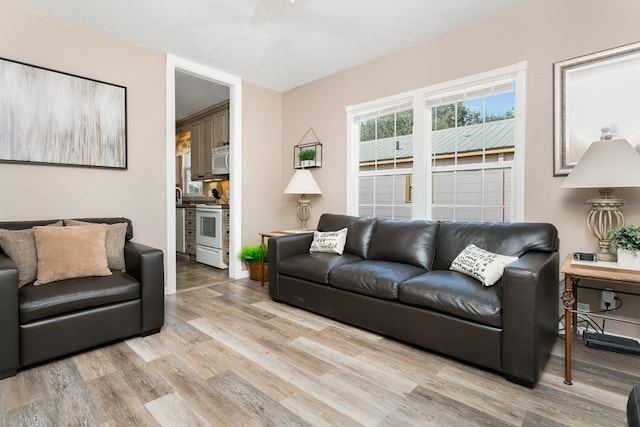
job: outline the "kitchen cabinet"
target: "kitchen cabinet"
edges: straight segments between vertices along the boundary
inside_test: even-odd
[[[175,183],[176,187],[178,187],[182,189],[184,189],[184,185],[182,177],[182,156],[176,156],[176,163],[175,170],[176,168]]]
[[[202,164],[200,160],[203,147],[201,142],[202,138],[202,121],[199,120],[191,124],[190,154],[191,158],[191,180],[202,180],[204,175]]]
[[[213,129],[213,116],[208,116],[198,121],[191,124],[191,177],[192,181],[199,181],[213,177],[212,168]]]
[[[217,148],[229,143],[229,109],[228,107],[216,113],[215,112],[213,117],[214,123],[213,148]]]
[[[190,207],[185,209],[185,231],[186,253],[195,257],[196,253],[196,207]]]
[[[185,208],[177,208],[176,211],[176,252],[181,253],[186,253],[185,227]]]
[[[230,234],[229,222],[230,216],[228,208],[223,208],[223,226],[222,230],[223,244],[223,261],[225,264],[229,264],[229,240]]]
[[[184,119],[177,123],[177,127],[182,128],[189,127],[191,133],[190,150],[191,162],[191,180],[196,181],[201,181],[214,178],[212,167],[212,150],[229,142],[229,104],[226,100],[225,102],[197,113]]]

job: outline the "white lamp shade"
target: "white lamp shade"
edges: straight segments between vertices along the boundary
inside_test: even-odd
[[[323,194],[313,177],[310,171],[302,169],[303,170],[297,170],[284,191],[285,194]]]
[[[562,183],[561,188],[606,188],[629,187],[640,187],[640,154],[624,139],[594,141],[585,153]]]

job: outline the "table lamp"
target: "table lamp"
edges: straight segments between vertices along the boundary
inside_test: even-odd
[[[309,194],[323,194],[309,170],[302,169],[296,171],[284,191],[285,194],[300,194],[300,198],[298,199],[296,213],[297,217],[300,222],[300,230],[307,230],[307,221],[310,216],[310,201],[305,196]]]
[[[611,135],[607,135],[602,139],[592,143],[561,185],[564,188],[594,188],[599,189],[599,197],[594,198],[587,201],[591,208],[587,218],[587,225],[589,230],[598,240],[598,249],[597,254],[598,260],[614,262],[617,258],[615,254],[610,251],[609,230],[624,225],[624,218],[620,209],[626,202],[613,196],[613,189],[620,187],[640,187],[640,154],[624,139],[612,139]]]

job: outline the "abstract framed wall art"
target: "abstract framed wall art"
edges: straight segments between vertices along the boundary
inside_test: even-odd
[[[584,154],[592,142],[600,139],[603,128],[608,128],[615,137],[625,138],[633,145],[640,143],[640,42],[554,63],[553,68],[554,76],[554,176],[567,175]]]
[[[0,57],[0,162],[107,168],[116,169],[127,169],[127,146],[126,87],[6,59]]]

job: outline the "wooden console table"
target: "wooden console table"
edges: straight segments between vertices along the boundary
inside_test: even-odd
[[[281,236],[285,235],[292,234],[292,232],[282,231],[271,231],[267,232],[260,232],[259,234],[261,237],[261,263],[262,267],[261,282],[261,286],[264,286],[265,281],[264,278],[264,264],[265,266],[264,256],[265,238]]]
[[[579,281],[583,279],[603,282],[620,283],[630,285],[640,285],[640,271],[619,268],[615,263],[574,263],[572,254],[568,254],[560,273],[565,273],[564,288],[562,296],[562,301],[564,309],[565,331],[565,384],[572,385],[571,374],[571,355],[572,339],[577,331],[577,293]],[[591,316],[629,323],[640,324],[638,321],[595,313],[583,313]]]

